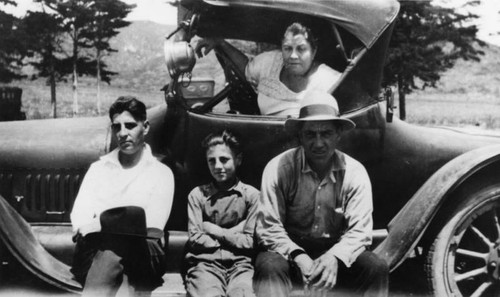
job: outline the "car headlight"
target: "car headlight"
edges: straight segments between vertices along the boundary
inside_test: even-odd
[[[184,41],[178,41],[166,40],[164,44],[164,50],[165,60],[169,75],[173,78],[181,74],[191,72],[195,64],[196,60],[193,48],[191,46],[188,42]]]

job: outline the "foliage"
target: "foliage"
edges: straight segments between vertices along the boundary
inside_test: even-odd
[[[478,17],[470,13],[462,14],[451,8],[445,8],[432,5],[427,1],[406,1],[401,3],[401,10],[395,23],[394,32],[390,43],[387,62],[384,71],[384,85],[397,85],[400,102],[400,117],[404,120],[406,116],[405,107],[405,95],[411,93],[414,89],[430,87],[435,87],[442,73],[452,67],[457,59],[474,60],[478,61],[483,52],[477,49],[476,44],[484,47],[485,43],[476,38],[477,28],[468,22]],[[421,86],[417,85],[417,80],[421,82]],[[476,1],[468,3],[472,6]]]
[[[130,22],[124,20],[126,17],[136,5],[130,5],[118,0],[95,0],[90,7],[92,15],[92,20],[87,29],[82,32],[82,37],[88,40],[86,47],[95,49],[95,61],[102,66],[101,73],[101,79],[109,84],[110,82],[110,75],[115,73],[108,71],[105,70],[106,64],[101,61],[103,57],[117,51],[117,50],[111,47],[109,42],[111,38],[119,34],[119,29],[130,25]]]
[[[113,51],[109,45],[109,39],[117,34],[116,29],[127,25],[130,23],[122,21],[134,6],[126,4],[117,0],[111,0],[107,1],[103,0],[90,1],[84,0],[34,0],[41,3],[44,8],[49,8],[51,11],[50,15],[58,19],[60,27],[69,41],[69,49],[65,52],[66,58],[56,60],[57,68],[61,77],[72,75],[73,86],[74,113],[78,113],[78,104],[77,93],[78,77],[85,75],[98,76],[98,81],[102,80],[109,83],[111,75],[116,74],[106,69],[107,65],[101,61],[102,55]],[[93,49],[98,53],[94,57],[91,53]]]
[[[90,73],[91,69],[86,69],[88,66],[91,59],[87,53],[81,50],[81,48],[89,47],[88,41],[84,33],[88,26],[92,20],[92,13],[89,8],[92,2],[81,0],[38,0],[43,2],[43,4],[52,9],[60,17],[63,30],[71,38],[71,48],[69,56],[73,66],[72,68],[67,68],[67,74],[80,75]]]
[[[25,35],[25,39],[27,46],[27,50],[30,57],[30,64],[34,66],[39,72],[31,78],[42,77],[47,77],[47,84],[50,85],[51,91],[52,116],[57,117],[56,104],[56,83],[63,80],[68,71],[67,59],[64,55],[63,45],[64,41],[64,31],[61,17],[57,15],[40,12],[32,12],[30,11],[23,20],[22,25],[22,29]]]
[[[53,73],[58,81],[62,80],[67,70],[65,69],[63,44],[64,40],[63,35],[63,31],[60,16],[39,12],[33,12],[29,11],[22,23],[22,28],[25,35],[28,52],[31,58],[30,64],[34,66],[40,72],[32,78],[41,77],[47,77]]]
[[[24,77],[19,73],[22,66],[22,58],[24,54],[23,45],[19,37],[21,33],[18,28],[19,23],[19,19],[12,15],[0,10],[0,82],[7,83],[15,79],[18,79]],[[0,0],[0,4],[9,5],[16,5],[15,2],[7,0]]]
[[[112,52],[118,51],[112,48],[109,43],[110,39],[119,33],[118,29],[130,25],[130,22],[123,20],[131,11],[136,5],[130,5],[118,0],[97,0],[92,2],[90,8],[92,12],[92,21],[88,28],[81,35],[88,40],[87,46],[95,49],[95,65],[97,81],[97,94],[96,107],[99,114],[101,109],[100,84],[101,79],[110,84],[110,75],[115,75],[116,73],[106,70],[107,66],[102,60],[104,56],[108,55]]]

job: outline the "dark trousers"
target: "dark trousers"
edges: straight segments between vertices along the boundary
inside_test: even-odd
[[[372,252],[364,251],[348,269],[339,259],[339,267],[337,277],[337,283],[334,289],[331,293],[332,296],[388,296],[388,276],[389,272],[387,264]],[[279,254],[272,252],[262,252],[257,255],[255,266],[254,287],[256,293],[258,297],[271,296],[276,297],[289,296],[292,288],[303,288],[302,277],[299,268]]]
[[[129,236],[107,235],[97,233],[88,235],[84,238],[80,238],[77,242],[71,271],[74,275],[76,280],[80,282],[84,287],[83,295],[90,296],[114,296],[119,288],[125,275],[129,283],[137,292],[150,292],[163,283],[162,277],[166,270],[165,263],[165,256],[159,240],[155,240]]]

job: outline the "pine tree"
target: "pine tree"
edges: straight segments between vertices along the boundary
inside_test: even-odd
[[[459,13],[454,9],[435,6],[428,1],[403,1],[401,5],[401,9],[395,24],[393,35],[390,43],[387,61],[384,71],[384,85],[398,85],[400,117],[404,121],[406,117],[405,96],[415,89],[429,87],[435,87],[440,78],[440,74],[453,66],[458,58],[466,59],[479,60],[479,56],[484,54],[477,45],[484,47],[485,43],[476,38],[477,28],[469,22],[478,16],[468,13]],[[478,1],[473,1],[468,4],[472,5]],[[417,79],[422,83],[417,85]]]
[[[21,33],[18,27],[20,21],[17,17],[0,10],[0,82],[7,83],[15,79],[19,79],[23,77],[20,72],[22,65],[22,60],[25,53],[22,41],[20,37]],[[17,5],[14,1],[4,0],[0,0],[0,3],[6,5]]]
[[[91,73],[92,61],[91,57],[82,49],[88,47],[88,40],[82,34],[88,27],[92,20],[92,11],[89,9],[94,1],[80,0],[36,0],[56,13],[61,17],[64,30],[71,41],[71,48],[69,52],[68,58],[61,62],[65,65],[69,65],[72,67],[62,67],[62,69],[68,70],[72,78],[73,104],[73,113],[74,115],[79,113],[78,95],[77,91],[78,85],[78,77],[87,74]]]
[[[94,57],[97,85],[97,92],[96,105],[97,113],[101,114],[100,85],[101,80],[109,84],[111,79],[110,76],[117,73],[106,70],[107,66],[103,61],[104,57],[118,50],[111,48],[109,41],[113,37],[119,34],[118,29],[128,26],[130,22],[123,20],[136,5],[130,5],[118,0],[95,0],[90,7],[92,11],[92,21],[89,27],[81,35],[89,41],[88,45],[95,53]]]
[[[30,12],[23,18],[22,29],[25,35],[27,51],[30,57],[30,62],[39,72],[32,78],[43,77],[47,77],[47,81],[50,86],[51,92],[51,101],[52,117],[57,118],[56,83],[64,79],[68,72],[69,68],[65,60],[65,52],[63,48],[64,40],[64,30],[61,18],[55,14],[49,14],[42,12]]]

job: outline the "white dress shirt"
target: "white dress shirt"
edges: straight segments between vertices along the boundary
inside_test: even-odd
[[[72,210],[71,219],[74,232],[78,231],[84,235],[90,232],[100,231],[99,217],[102,212],[108,209],[123,206],[139,206],[145,210],[147,227],[163,230],[169,217],[173,200],[174,188],[174,178],[171,170],[153,157],[150,147],[146,144],[139,163],[131,168],[124,169],[118,159],[119,148],[103,156],[91,165],[83,180]]]

